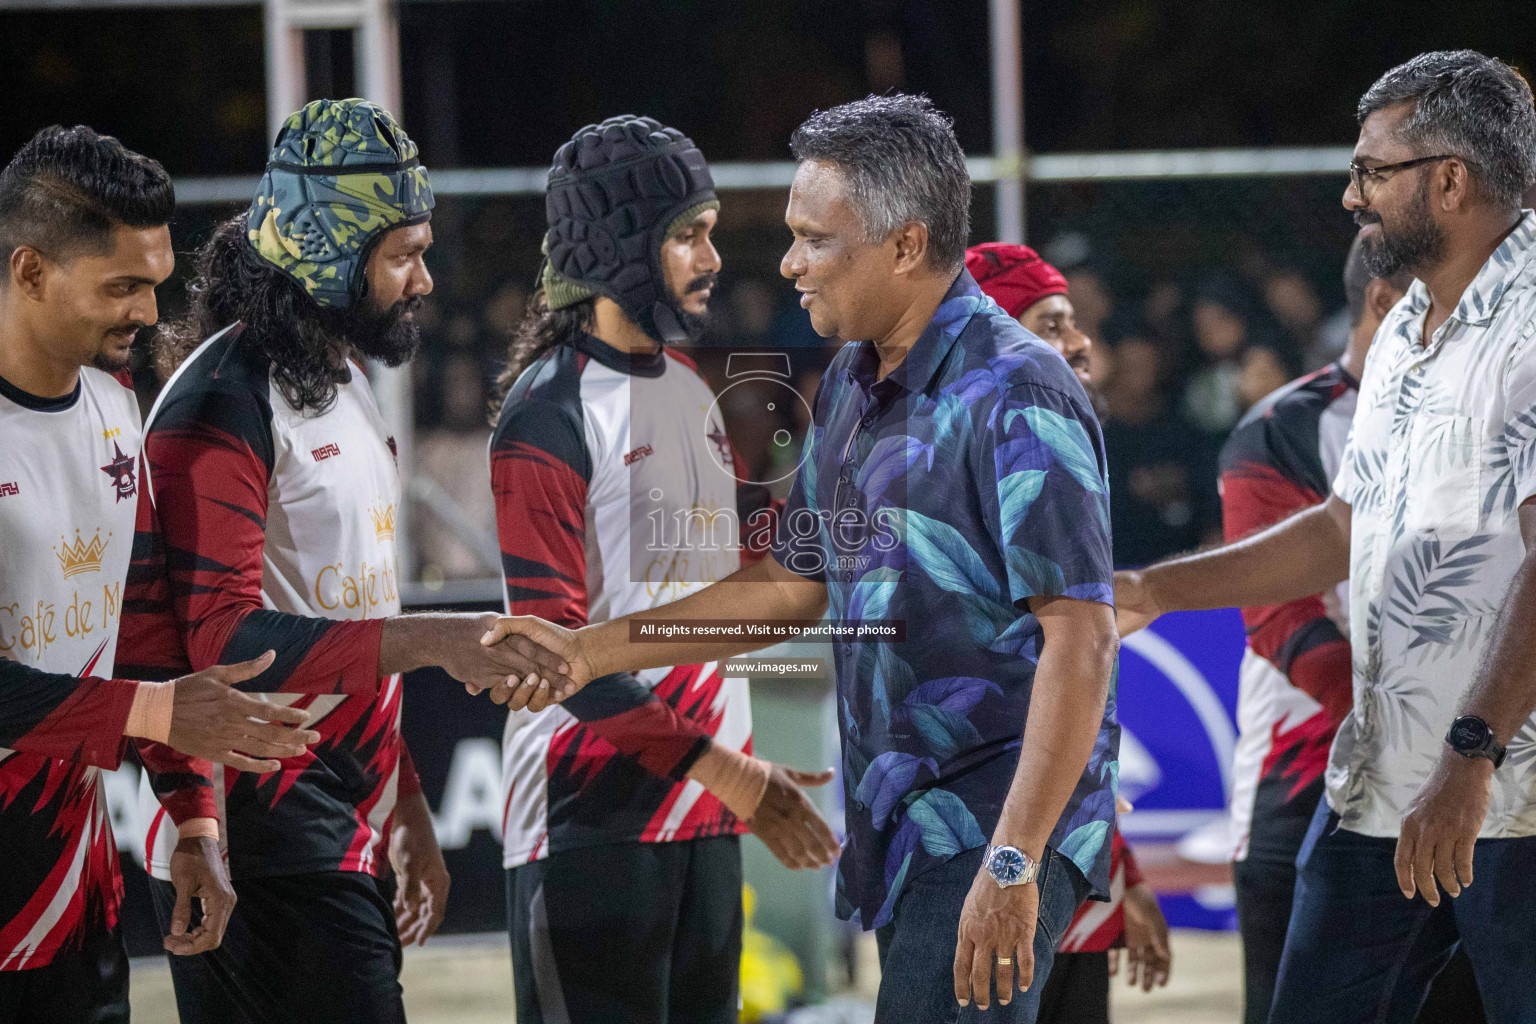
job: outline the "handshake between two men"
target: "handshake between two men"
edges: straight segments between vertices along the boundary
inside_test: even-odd
[[[665,645],[646,644],[644,652],[629,644],[617,622],[575,631],[532,616],[486,617],[487,628],[480,641],[485,655],[506,668],[497,678],[444,666],[473,693],[488,692],[490,700],[514,710],[538,712],[574,696],[594,680],[622,672],[673,663],[661,660],[676,655]],[[833,771],[807,772],[771,763],[725,747],[704,736],[707,744],[685,774],[714,795],[758,836],[785,868],[816,869],[834,864],[839,852],[838,840],[802,790],[831,782]]]

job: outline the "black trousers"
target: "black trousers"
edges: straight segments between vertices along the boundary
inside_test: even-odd
[[[1268,1024],[1280,962],[1291,915],[1296,879],[1295,862],[1250,859],[1233,863],[1233,870],[1238,914],[1244,954],[1245,1008],[1244,1024]],[[1459,949],[1435,980],[1417,1018],[1417,1024],[1484,1024],[1485,1015],[1470,961],[1464,949]]]
[[[1105,951],[1089,952],[1057,953],[1042,992],[1037,1024],[1109,1024],[1109,953]]]
[[[741,860],[738,837],[729,836],[681,842],[614,844],[567,851],[507,871],[508,913],[518,1024],[734,1024],[737,1020],[743,921]]]
[[[403,1024],[405,1018],[399,981],[401,949],[393,914],[394,883],[353,871],[237,880],[233,882],[238,900],[220,948],[192,957],[168,955],[182,1024]],[[174,903],[173,885],[151,878],[152,895],[162,931],[168,932]]]
[[[129,969],[120,927],[89,933],[79,950],[56,955],[49,965],[21,971],[0,971],[0,1022],[7,1024],[126,1024],[129,1020]]]

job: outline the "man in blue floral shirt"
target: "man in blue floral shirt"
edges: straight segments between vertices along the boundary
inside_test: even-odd
[[[795,238],[783,261],[819,334],[850,339],[823,378],[803,459],[769,559],[670,606],[570,633],[527,619],[504,619],[498,634],[524,633],[562,654],[574,686],[613,670],[704,659],[761,645],[762,640],[636,642],[643,627],[700,620],[815,620],[826,608],[834,625],[895,627],[894,637],[869,628],[834,639],[848,825],[839,874],[839,912],[876,929],[884,972],[876,1020],[938,1022],[990,1010],[979,1020],[1032,1022],[1057,942],[1084,897],[1106,897],[1119,735],[1112,692],[1116,648],[1106,468],[1099,428],[1084,390],[1063,359],[984,296],[963,266],[971,186],[949,121],[924,98],[878,96],[816,114],[797,130],[791,145],[800,162],[785,218]],[[493,691],[493,698],[536,708],[566,691],[537,680]]]

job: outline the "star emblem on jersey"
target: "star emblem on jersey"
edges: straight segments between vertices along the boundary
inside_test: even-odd
[[[116,502],[133,497],[137,494],[135,460],[122,452],[120,446],[114,441],[115,460],[100,468],[111,478],[116,491]]]
[[[719,460],[726,469],[734,466],[734,459],[729,438],[720,425],[711,423],[710,428],[705,435],[716,447],[719,453]]]

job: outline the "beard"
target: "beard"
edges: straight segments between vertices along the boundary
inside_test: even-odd
[[[1361,241],[1361,255],[1366,268],[1373,277],[1389,278],[1405,271],[1415,272],[1438,263],[1444,252],[1446,241],[1444,232],[1434,220],[1429,207],[1428,182],[1426,177],[1404,211],[1401,226],[1390,231],[1379,213],[1372,210],[1361,210],[1354,218],[1361,227],[1373,223],[1380,225],[1377,233]]]
[[[408,316],[422,306],[421,296],[411,296],[384,309],[366,295],[356,308],[347,311],[340,332],[358,352],[393,369],[411,361],[420,346],[420,327]]]
[[[108,341],[115,340],[116,336],[127,333],[129,337],[129,345],[125,346],[120,355],[104,347],[96,353],[91,362],[93,368],[111,374],[115,374],[129,367],[132,355],[132,346],[138,333],[145,325],[140,323],[136,323],[113,331],[108,337]]]
[[[98,352],[91,362],[93,368],[109,374],[115,374],[129,367],[131,360],[131,350],[125,350],[121,356],[104,351]]]
[[[678,297],[668,295],[667,301],[685,334],[688,342],[697,342],[707,331],[712,321],[710,313],[696,314],[687,311]],[[690,281],[684,289],[684,297],[692,293],[715,288],[718,282],[717,274],[708,273]]]

